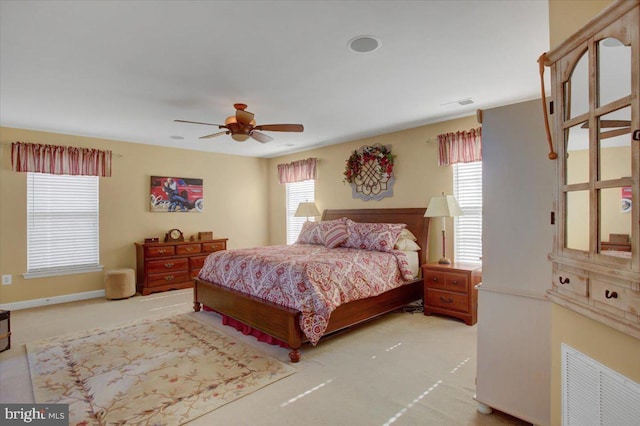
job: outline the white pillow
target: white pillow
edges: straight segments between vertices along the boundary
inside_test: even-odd
[[[400,237],[396,243],[394,248],[397,250],[408,251],[417,251],[421,250],[420,246],[414,241],[412,239],[408,238],[404,238]]]
[[[415,235],[409,230],[405,228],[404,228],[401,233],[399,237],[400,239],[405,238],[409,239],[413,241],[417,241],[417,239]]]

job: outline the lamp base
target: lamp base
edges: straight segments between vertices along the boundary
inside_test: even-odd
[[[444,258],[440,258],[438,261],[439,264],[447,264],[447,265],[452,263],[450,259],[443,257]]]

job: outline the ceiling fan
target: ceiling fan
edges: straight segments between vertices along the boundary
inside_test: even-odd
[[[230,134],[235,141],[241,142],[245,141],[250,137],[262,143],[266,143],[274,139],[260,131],[300,132],[304,130],[303,125],[299,124],[276,124],[256,125],[253,113],[246,111],[247,104],[237,103],[233,106],[236,110],[235,115],[230,116],[225,119],[225,125],[218,124],[181,120],[173,120],[177,122],[218,126],[219,129],[226,129],[222,131],[200,137],[200,139],[204,139],[211,138],[225,134]]]

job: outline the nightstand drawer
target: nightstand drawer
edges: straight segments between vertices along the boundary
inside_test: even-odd
[[[445,273],[435,272],[427,270],[425,273],[425,287],[453,291],[464,293],[468,293],[468,275],[460,273],[450,272]]]
[[[467,295],[453,292],[444,291],[428,288],[426,292],[426,304],[430,307],[437,308],[441,308],[463,312],[467,312],[469,309],[469,299]]]

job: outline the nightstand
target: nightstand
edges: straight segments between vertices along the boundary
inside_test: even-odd
[[[481,282],[481,276],[482,266],[478,264],[455,262],[451,264],[430,263],[421,266],[424,279],[424,315],[430,315],[434,313],[441,314],[461,319],[468,325],[474,325],[477,321],[477,310],[478,290],[474,287]]]

